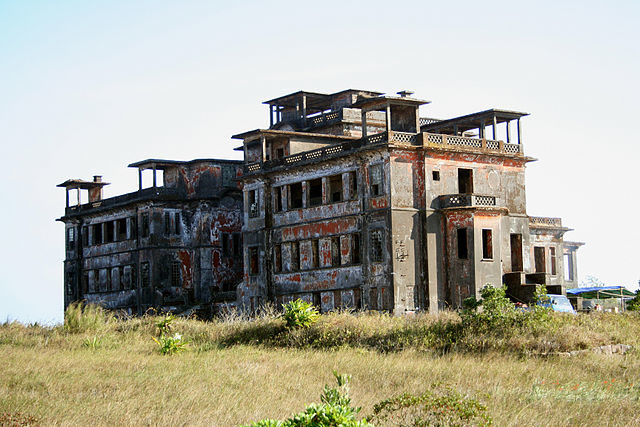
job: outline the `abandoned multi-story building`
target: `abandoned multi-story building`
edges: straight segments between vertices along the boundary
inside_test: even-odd
[[[60,220],[66,224],[66,258],[64,264],[64,300],[65,308],[72,302],[81,300],[132,313],[142,313],[152,307],[169,309],[201,305],[203,309],[210,308],[212,303],[236,299],[235,287],[242,278],[241,236],[242,230],[242,203],[239,179],[242,174],[242,161],[202,159],[187,162],[150,159],[128,165],[139,170],[139,191],[111,198],[102,198],[104,183],[99,175],[91,181],[69,180],[57,186],[66,188],[66,213]],[[152,185],[143,189],[143,174],[152,174]],[[70,204],[70,193],[76,189],[77,204]],[[88,191],[88,203],[82,203],[81,191]]]
[[[445,120],[420,118],[419,107],[428,103],[403,90],[393,97],[370,91],[347,90],[332,94],[298,92],[264,102],[269,106],[270,126],[233,136],[242,140],[246,166],[243,181],[244,203],[244,280],[239,291],[239,303],[250,308],[267,301],[285,302],[295,298],[305,299],[326,310],[347,307],[392,311],[395,315],[422,309],[433,312],[445,307],[460,307],[466,297],[478,295],[482,286],[506,284],[513,299],[528,299],[537,284],[544,284],[550,292],[560,293],[577,278],[575,253],[580,244],[562,241],[566,229],[559,218],[530,217],[526,214],[524,168],[533,159],[524,155],[521,120],[527,113],[494,109]],[[562,255],[569,260],[566,273]]]
[[[484,285],[507,285],[511,298],[527,301],[537,284],[544,284],[551,293],[560,293],[577,283],[576,250],[583,244],[563,241],[565,231],[560,218],[530,217],[526,212],[524,171],[527,163],[536,159],[524,155],[521,120],[527,113],[495,109],[444,120],[420,117],[419,107],[429,103],[404,90],[394,97],[371,91],[347,90],[332,94],[298,92],[268,101],[271,126],[232,136],[242,141],[244,161],[200,160],[189,162],[149,160],[129,165],[140,170],[140,191],[108,199],[101,199],[104,182],[71,180],[59,185],[67,189],[67,210],[61,220],[66,223],[65,304],[82,299],[142,313],[148,307],[197,304],[211,307],[226,300],[250,311],[266,302],[281,303],[301,297],[326,311],[341,308],[384,310],[397,313],[460,307],[465,297],[476,296]],[[89,190],[89,203],[69,205],[69,190]],[[154,185],[142,189],[142,173],[151,168]],[[156,185],[156,171],[164,171],[164,187]]]

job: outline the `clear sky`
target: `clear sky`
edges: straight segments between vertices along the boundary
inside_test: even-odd
[[[525,153],[540,160],[527,166],[527,199],[529,215],[563,217],[563,224],[575,229],[565,238],[587,243],[579,252],[579,276],[593,275],[608,284],[623,284],[634,290],[640,278],[639,233],[640,181],[638,177],[640,108],[640,1],[389,1],[245,2],[201,1],[74,1],[0,0],[0,146],[3,162],[0,172],[0,267],[0,320],[53,322],[62,320],[64,226],[54,220],[64,214],[65,194],[54,186],[69,178],[89,179],[98,173],[113,184],[104,188],[106,197],[137,190],[137,172],[125,165],[148,157],[186,160],[201,157],[239,158],[231,134],[268,125],[268,109],[260,102],[298,90],[330,92],[353,88],[393,93],[403,89],[414,90],[417,97],[433,101],[421,109],[421,116],[446,118],[495,107],[530,112],[522,122]]]

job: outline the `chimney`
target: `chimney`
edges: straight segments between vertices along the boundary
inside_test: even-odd
[[[415,93],[412,91],[406,90],[402,90],[404,91],[397,92],[397,94],[404,98],[405,97],[409,97]]]
[[[89,203],[96,202],[102,200],[103,194],[103,185],[97,185],[95,186],[91,186],[88,191],[89,195]],[[94,175],[93,178],[93,182],[98,184],[102,183],[102,175]]]
[[[98,175],[94,175],[93,177],[93,181],[96,183],[98,183],[102,182],[102,176]]]

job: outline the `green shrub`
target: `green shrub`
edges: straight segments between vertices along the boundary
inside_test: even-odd
[[[492,424],[492,419],[486,412],[488,408],[475,398],[465,396],[448,387],[444,387],[438,384],[433,384],[431,389],[418,396],[406,393],[384,400],[374,405],[373,414],[366,419],[378,426],[398,426],[402,427],[427,426],[484,426]]]
[[[166,336],[163,334],[158,338],[152,337],[153,340],[158,344],[160,353],[164,355],[171,355],[186,350],[187,346],[187,342],[183,341],[180,334],[177,333],[172,336]]]
[[[167,334],[170,332],[172,324],[175,319],[175,317],[171,312],[163,317],[157,322],[156,321],[156,325],[159,331],[160,335]]]
[[[374,427],[366,421],[358,421],[355,417],[360,410],[351,406],[351,400],[348,393],[348,384],[350,380],[350,376],[346,375],[340,375],[333,371],[338,387],[331,387],[325,385],[323,393],[321,396],[321,404],[311,404],[306,408],[304,412],[294,415],[290,418],[284,421],[272,420],[268,419],[255,422],[249,425],[251,427],[318,427],[329,426],[352,427]]]
[[[288,328],[297,328],[302,327],[307,328],[317,321],[320,315],[315,307],[311,304],[300,299],[288,303],[283,305],[284,310],[283,317]]]
[[[640,311],[640,289],[633,298],[627,302],[627,310],[632,311]]]
[[[64,319],[64,329],[69,332],[76,333],[100,329],[107,325],[114,317],[99,306],[92,304],[85,304],[81,302],[79,303],[73,303],[68,306],[65,312]]]

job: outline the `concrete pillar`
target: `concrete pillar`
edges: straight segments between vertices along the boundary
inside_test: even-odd
[[[366,138],[367,136],[367,127],[366,116],[366,112],[363,108],[363,110],[361,110],[361,118],[362,134],[362,138]]]
[[[156,165],[153,165],[153,187],[156,188],[157,186]]]
[[[143,185],[142,178],[142,169],[139,168],[138,170],[139,186],[139,191],[142,190]]]
[[[263,134],[263,136],[261,136],[262,155],[262,162],[265,162],[267,159],[266,155],[267,155],[266,149],[267,150],[266,142],[266,138]]]
[[[391,110],[390,105],[391,104],[387,103],[386,108],[386,131],[389,132],[391,131]]]

